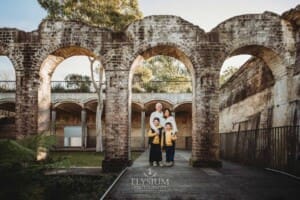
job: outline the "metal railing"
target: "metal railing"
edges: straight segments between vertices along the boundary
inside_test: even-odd
[[[51,81],[51,92],[56,93],[94,93],[95,91],[92,81]],[[96,83],[99,84],[99,82]]]
[[[192,93],[192,81],[152,81],[146,82],[139,81],[141,82],[133,82],[132,92],[137,93]],[[92,81],[51,81],[51,91],[55,93],[94,93],[95,91],[93,86]],[[0,81],[0,93],[10,93],[16,91],[16,81]]]
[[[158,81],[151,81],[147,82],[139,81],[133,81],[132,87],[132,91],[135,93],[191,93],[192,91],[192,81],[162,81],[156,80]]]
[[[15,92],[16,88],[16,81],[0,81],[0,93],[6,93]]]
[[[293,174],[300,175],[300,130],[299,126],[285,126],[283,127],[278,127],[262,129],[223,133],[220,134],[221,142],[221,157],[224,159],[230,160],[250,165],[269,168],[276,169],[288,172]]]

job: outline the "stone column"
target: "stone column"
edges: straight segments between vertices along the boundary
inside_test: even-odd
[[[104,172],[115,171],[120,171],[125,167],[131,164],[130,156],[129,151],[129,126],[130,122],[129,103],[131,100],[129,96],[128,81],[129,75],[129,71],[123,70],[118,71],[116,70],[106,70],[106,94],[105,117],[106,126],[105,129],[105,152],[105,157],[102,163],[102,168]]]
[[[51,113],[51,135],[56,135],[56,110],[52,110]]]
[[[141,141],[141,145],[142,149],[145,149],[145,111],[142,111],[141,114],[141,137],[142,135],[141,139],[142,137]]]
[[[87,146],[87,114],[86,109],[82,109],[81,114],[81,118],[82,134],[82,143],[84,148],[88,147]]]
[[[21,71],[16,71],[16,138],[21,138],[25,135],[33,135],[38,133],[37,126],[38,114],[37,112],[38,108],[37,103],[38,105],[38,87],[37,89],[38,83],[38,71],[33,69],[32,60],[30,59],[23,65],[24,69]],[[30,55],[26,55],[26,57],[33,57]],[[50,112],[49,117],[50,119]]]
[[[219,118],[218,87],[219,75],[218,71],[213,71],[210,69],[206,71],[200,71],[196,72],[195,85],[194,95],[195,95],[194,103],[193,108],[193,120],[192,143],[192,156],[190,162],[193,167],[220,167],[223,165],[219,159],[219,147],[220,143],[218,127],[219,125]]]

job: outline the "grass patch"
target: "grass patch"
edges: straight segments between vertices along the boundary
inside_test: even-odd
[[[100,152],[50,152],[51,157],[54,159],[65,159],[64,166],[65,167],[71,166],[82,167],[84,166],[97,167],[101,166],[102,162],[102,161],[104,158],[104,154]],[[132,152],[132,159],[134,160],[140,156],[141,154],[141,152]]]

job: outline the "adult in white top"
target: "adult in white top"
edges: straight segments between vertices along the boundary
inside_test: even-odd
[[[163,108],[161,103],[156,103],[155,107],[156,111],[152,112],[150,116],[150,127],[157,132],[158,132],[158,131],[153,122],[154,118],[159,118],[160,122],[160,123],[163,127],[164,123],[164,121],[162,108]]]
[[[174,133],[177,133],[178,131],[176,122],[174,116],[171,115],[171,113],[170,109],[166,108],[164,111],[164,116],[163,125],[164,127],[166,123],[170,122],[172,125],[172,129]]]

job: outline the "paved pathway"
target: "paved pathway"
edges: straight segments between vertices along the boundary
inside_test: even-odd
[[[139,199],[143,200],[150,199],[171,199],[178,200],[180,199],[223,200],[296,200],[300,199],[300,181],[293,179],[289,177],[264,170],[239,165],[228,162],[223,162],[223,168],[218,169],[204,168],[193,168],[188,165],[188,160],[191,154],[186,151],[176,151],[176,163],[174,167],[148,167],[148,152],[143,153],[125,173],[110,193],[106,199],[118,199],[127,200]]]

